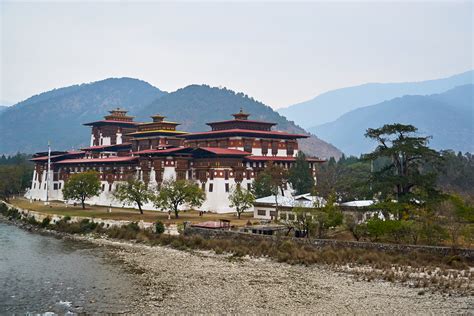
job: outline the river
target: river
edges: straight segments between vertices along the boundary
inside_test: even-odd
[[[125,270],[123,266],[109,256],[106,249],[88,243],[61,239],[29,232],[11,225],[0,222],[0,314],[49,313],[49,312],[63,314],[71,312],[76,313],[84,312],[89,313],[111,312],[118,313],[133,311],[133,305],[140,300],[140,287],[134,279],[133,274]]]

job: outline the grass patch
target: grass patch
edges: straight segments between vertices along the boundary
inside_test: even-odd
[[[181,211],[177,220],[173,216],[168,221],[168,214],[164,212],[154,211],[144,211],[143,216],[138,210],[131,208],[111,208],[112,212],[108,213],[109,207],[101,206],[87,206],[84,211],[80,206],[73,206],[69,205],[66,207],[64,203],[56,201],[50,202],[50,205],[44,205],[44,202],[35,201],[31,203],[27,200],[22,198],[18,198],[10,201],[11,204],[19,208],[26,209],[49,215],[70,216],[107,219],[114,220],[141,221],[153,223],[160,221],[164,224],[182,224],[186,221],[196,223],[206,221],[218,221],[222,219],[230,220],[232,225],[239,226],[245,226],[249,220],[253,220],[253,213],[246,213],[242,214],[239,220],[235,214],[227,214],[205,213],[200,217],[198,211]]]

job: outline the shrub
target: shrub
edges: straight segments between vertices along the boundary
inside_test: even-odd
[[[1,210],[0,210],[2,214],[8,218],[10,220],[16,220],[21,219],[22,216],[20,212],[15,208],[11,208],[9,209],[5,204],[1,203],[0,205],[2,205],[3,206]]]
[[[165,232],[165,228],[163,222],[159,221],[158,220],[155,224],[155,230],[156,234],[160,235],[161,234]]]
[[[130,240],[133,239],[137,239],[138,234],[140,231],[140,229],[137,222],[133,222],[126,225],[119,227],[115,226],[107,230],[106,231],[107,236],[113,238]],[[146,237],[149,238],[149,236]]]
[[[40,225],[43,229],[44,228],[48,227],[51,221],[51,218],[49,217],[47,217],[43,219]]]
[[[0,213],[6,216],[8,209],[7,205],[4,203],[0,202]]]
[[[84,219],[79,222],[80,230],[81,233],[88,233],[92,232],[98,227],[98,223],[93,222],[88,219]]]
[[[35,217],[33,216],[28,216],[25,221],[27,221],[25,222],[31,225],[37,225],[39,224]]]

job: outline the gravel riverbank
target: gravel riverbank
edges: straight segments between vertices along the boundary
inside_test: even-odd
[[[318,266],[289,265],[265,259],[236,259],[223,255],[215,255],[211,252],[193,252],[181,251],[164,247],[151,247],[143,245],[135,245],[97,239],[92,241],[107,247],[114,257],[136,273],[138,279],[144,286],[143,301],[134,312],[141,313],[235,313],[239,314],[250,313],[292,314],[296,313],[311,314],[317,313],[331,314],[470,314],[474,312],[472,297],[464,296],[452,296],[434,293],[389,282],[377,281],[359,281],[350,274],[332,271],[331,269]]]
[[[448,295],[390,282],[378,281],[359,281],[354,275],[319,265],[306,266],[281,263],[262,258],[237,258],[205,251],[182,251],[160,246],[151,247],[141,244],[119,242],[103,238],[97,238],[46,231],[21,222],[9,222],[25,229],[52,235],[81,242],[91,242],[96,245],[114,262],[119,263],[133,275],[133,285],[138,287],[139,298],[121,311],[134,314],[180,313],[193,314],[225,313],[240,314],[254,314],[261,313],[270,314],[403,314],[474,314],[474,304],[471,296]],[[123,289],[125,295],[131,289]]]

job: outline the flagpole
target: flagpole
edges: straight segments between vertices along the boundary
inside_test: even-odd
[[[50,173],[51,155],[51,150],[50,141],[48,141],[48,158],[47,167],[46,184],[46,200],[45,204],[48,205],[49,203],[49,187]]]

